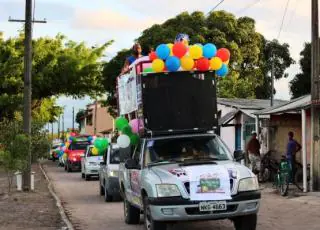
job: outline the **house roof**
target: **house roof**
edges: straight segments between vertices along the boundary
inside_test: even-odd
[[[240,110],[235,109],[234,110],[226,114],[222,117],[219,120],[219,125],[223,125],[227,124],[232,120],[234,119],[236,115],[239,111]]]
[[[238,109],[257,110],[261,110],[270,107],[270,100],[262,99],[249,99],[231,98],[218,98],[217,101],[217,103],[223,105],[233,107]],[[288,101],[280,100],[274,100],[274,104],[276,105],[280,105],[285,103]]]
[[[280,114],[282,113],[295,112],[302,109],[303,108],[305,108],[311,105],[311,95],[306,95],[290,101],[281,105],[275,106],[259,111],[258,111],[254,114],[261,115]]]

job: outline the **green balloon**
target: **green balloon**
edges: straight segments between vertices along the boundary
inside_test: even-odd
[[[154,70],[150,67],[151,68],[145,68],[143,72],[146,73],[154,72],[152,71]]]
[[[115,125],[117,129],[121,131],[124,127],[128,125],[129,123],[127,119],[123,117],[118,117],[115,122]]]
[[[105,138],[97,138],[94,142],[94,146],[100,151],[98,152],[102,152],[107,149],[108,145],[109,144],[107,139]]]
[[[130,137],[130,141],[131,145],[135,146],[139,143],[140,137],[136,134],[131,134],[133,135],[129,136]]]
[[[121,131],[123,134],[130,136],[132,135],[132,129],[130,125],[127,125],[123,127]]]

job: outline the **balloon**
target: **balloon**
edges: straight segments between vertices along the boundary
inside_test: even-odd
[[[197,66],[196,66],[199,71],[205,71],[209,70],[210,65],[209,60],[205,58],[200,58],[202,59],[197,60]]]
[[[178,58],[174,56],[170,56],[166,61],[166,66],[169,72],[170,71],[177,71],[180,67],[181,63],[180,65],[180,61],[179,58]]]
[[[174,56],[179,57],[177,58],[181,58],[186,55],[186,54],[188,50],[187,46],[184,43],[180,42],[175,44],[174,44],[172,49],[173,51]]]
[[[131,145],[135,146],[136,145],[138,144],[140,139],[138,135],[136,134],[132,134],[130,137],[130,141]]]
[[[88,136],[88,138],[87,138],[90,143],[93,139],[93,137],[92,136]]]
[[[215,57],[210,60],[210,64],[211,70],[218,70],[222,67],[222,63],[223,64],[221,59],[219,57]]]
[[[164,60],[169,57],[170,53],[170,49],[167,45],[163,44],[159,45],[156,49],[156,54],[159,59],[163,59]]]
[[[152,51],[149,55],[149,59],[152,61],[156,59],[157,59],[157,55],[156,52]]]
[[[149,73],[153,72],[153,70],[151,66],[150,68],[146,68],[142,71],[145,73]]]
[[[129,124],[129,123],[126,118],[122,117],[118,117],[115,122],[115,125],[118,130],[122,130],[123,128]]]
[[[194,45],[190,47],[189,54],[191,57],[192,58],[196,60],[201,58],[203,56],[203,52],[202,47],[195,45]]]
[[[76,136],[76,133],[72,132],[70,134],[71,138],[72,137]]]
[[[130,125],[128,125],[124,127],[121,131],[123,134],[130,136],[132,133],[132,129]]]
[[[193,69],[195,64],[193,59],[190,57],[186,56],[182,58],[181,59],[181,65],[183,69],[188,71]]]
[[[109,144],[107,139],[105,138],[97,138],[94,142],[94,147],[95,147],[100,151],[105,151],[103,150],[107,149],[108,145]]]
[[[117,139],[117,145],[121,148],[125,148],[129,147],[130,143],[130,139],[129,136],[125,135],[120,135]]]
[[[211,43],[209,43],[203,46],[203,55],[204,57],[209,59],[215,56],[217,52],[217,49],[215,45]]]
[[[138,133],[142,128],[143,130],[143,121],[142,119],[138,120],[140,119],[134,119],[130,121],[130,125],[132,129],[132,130],[134,133]]]
[[[199,43],[195,44],[195,45],[200,47],[203,48],[203,45]]]
[[[228,73],[228,69],[227,65],[223,63],[221,68],[220,69],[216,71],[216,75],[222,77],[226,76]]]
[[[99,153],[99,149],[95,147],[93,147],[92,152],[93,155],[98,155]]]
[[[222,62],[225,62],[230,59],[230,52],[229,50],[225,48],[222,48],[218,50],[216,54],[217,57],[221,58]]]
[[[230,60],[226,60],[228,61],[222,62],[227,65],[228,65]]]
[[[165,65],[163,61],[164,60],[158,59],[157,59],[153,61],[152,64],[152,68],[154,72],[162,72],[164,69]]]
[[[173,46],[173,45],[174,44],[170,43],[166,45],[169,47],[170,51],[170,56],[173,56],[173,50],[172,52]]]

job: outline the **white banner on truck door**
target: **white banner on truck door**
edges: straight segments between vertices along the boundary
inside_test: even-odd
[[[122,115],[130,113],[137,110],[138,106],[137,105],[137,93],[136,82],[136,78],[134,74],[125,74],[118,78],[118,90],[119,100],[120,114]]]
[[[230,182],[229,173],[227,169],[222,166],[216,165],[214,166],[207,166],[187,167],[186,170],[189,177],[190,183],[190,200],[204,201],[231,200]]]

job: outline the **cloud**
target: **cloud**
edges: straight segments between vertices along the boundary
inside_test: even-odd
[[[130,17],[124,14],[110,10],[100,10],[76,9],[74,17],[72,24],[73,27],[77,29],[101,30],[121,31],[125,37],[126,31],[130,32],[135,31],[139,32],[147,28],[157,21],[153,19],[139,19],[135,17]]]

